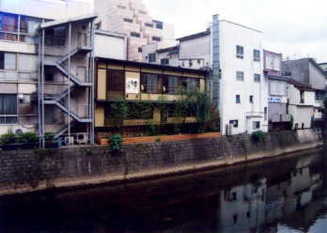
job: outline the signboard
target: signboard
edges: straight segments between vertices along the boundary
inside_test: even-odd
[[[268,102],[271,103],[287,103],[287,99],[283,97],[268,97]]]
[[[140,82],[139,73],[126,72],[126,94],[139,94],[140,92]]]

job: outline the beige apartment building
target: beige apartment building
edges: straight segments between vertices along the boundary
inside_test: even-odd
[[[142,47],[151,44],[156,44],[158,48],[166,47],[174,43],[174,31],[173,26],[165,23],[161,21],[155,20],[150,16],[142,0],[94,0],[95,4],[94,8],[95,12],[98,16],[99,23],[98,24],[98,29],[105,31],[120,33],[124,33],[127,37],[127,59],[133,61],[142,61]]]

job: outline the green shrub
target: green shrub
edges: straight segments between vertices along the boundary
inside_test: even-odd
[[[109,144],[110,151],[116,152],[121,151],[122,147],[123,139],[121,135],[119,134],[115,134],[113,135],[109,138],[110,140],[110,146]]]
[[[10,132],[9,132],[5,134],[3,134],[0,138],[0,144],[4,145],[9,144],[13,144],[17,142],[17,137],[14,133]]]
[[[253,132],[251,135],[251,138],[252,142],[257,143],[266,141],[265,140],[266,134],[264,132],[260,131],[255,131],[257,132]]]
[[[35,144],[37,143],[39,138],[38,137],[36,134],[31,132],[26,132],[28,133],[21,133],[17,135],[17,140],[19,143],[30,144]]]

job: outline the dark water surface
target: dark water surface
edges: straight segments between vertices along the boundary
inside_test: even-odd
[[[155,181],[145,181],[141,183],[106,187],[96,187],[85,190],[61,192],[57,191],[0,199],[0,233],[134,233],[306,233],[327,233],[327,159],[323,153],[318,151],[294,156],[285,156],[281,158],[263,162],[258,162],[226,169],[220,169],[208,172],[201,172],[176,178],[167,178]]]

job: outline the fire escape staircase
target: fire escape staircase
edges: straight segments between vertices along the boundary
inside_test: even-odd
[[[75,75],[69,72],[64,68],[63,64],[70,58],[76,55],[81,54],[86,54],[92,51],[92,49],[87,47],[78,47],[67,54],[55,62],[45,62],[45,67],[55,67],[64,77],[68,78],[71,83],[69,87],[61,93],[57,95],[53,96],[44,96],[44,104],[49,105],[53,105],[55,106],[71,118],[71,127],[77,123],[75,122],[84,123],[91,123],[93,119],[89,118],[85,118],[81,117],[66,106],[67,105],[65,99],[71,92],[79,87],[86,88],[92,87],[93,84],[90,82],[85,82],[80,79]],[[68,126],[66,125],[56,133],[55,138],[58,138],[65,134],[68,130]]]

